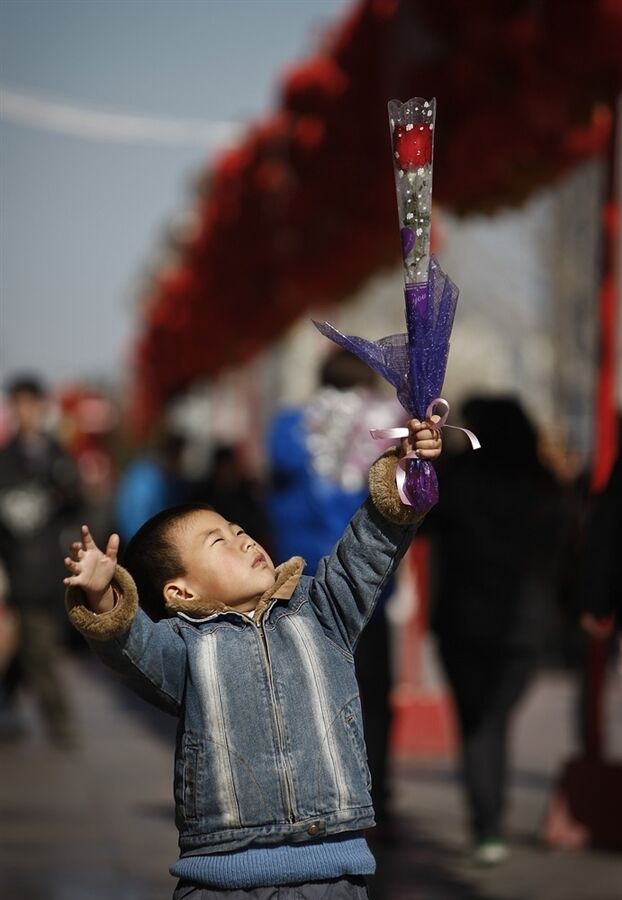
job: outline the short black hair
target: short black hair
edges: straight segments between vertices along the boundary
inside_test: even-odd
[[[27,373],[22,373],[10,379],[6,386],[7,395],[12,398],[21,393],[27,393],[35,397],[40,398],[45,397],[47,392],[43,380],[35,374]]]
[[[320,368],[319,379],[320,385],[324,387],[332,387],[343,391],[358,388],[372,388],[376,381],[376,376],[373,370],[357,356],[344,348],[338,348],[330,352]]]
[[[158,621],[166,616],[167,612],[163,591],[165,585],[170,580],[186,573],[179,550],[173,538],[175,528],[185,519],[197,512],[204,511],[215,511],[211,505],[204,503],[191,503],[168,508],[158,513],[143,524],[129,542],[123,554],[122,562],[136,583],[140,604],[153,621]]]

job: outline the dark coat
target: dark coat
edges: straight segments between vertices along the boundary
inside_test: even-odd
[[[541,643],[546,617],[547,584],[554,572],[560,544],[562,517],[560,494],[551,475],[538,464],[515,460],[513,465],[489,455],[483,450],[463,454],[449,461],[443,473],[439,504],[428,518],[427,527],[435,542],[437,565],[433,627],[443,642],[487,649],[498,647],[535,651]]]
[[[64,526],[78,517],[80,502],[80,492],[76,467],[71,457],[53,440],[41,434],[31,443],[18,436],[0,450],[0,555],[9,575],[11,601],[23,609],[62,608],[62,582],[64,571],[62,560],[68,549],[62,547],[61,539]]]

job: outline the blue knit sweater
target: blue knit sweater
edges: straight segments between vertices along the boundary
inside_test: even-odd
[[[222,889],[236,889],[293,884],[336,878],[348,875],[367,875],[375,872],[375,861],[366,841],[360,834],[350,833],[319,841],[254,848],[236,852],[182,857],[169,869],[173,876],[198,885]]]

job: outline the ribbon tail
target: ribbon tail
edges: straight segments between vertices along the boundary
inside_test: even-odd
[[[405,438],[409,436],[409,430],[405,427],[392,427],[394,428],[374,429],[369,430],[373,440],[389,440]]]
[[[476,450],[481,448],[481,444],[479,440],[475,434],[468,429],[459,426],[449,425],[445,424],[443,427],[461,431],[467,436],[471,444],[472,449]]]

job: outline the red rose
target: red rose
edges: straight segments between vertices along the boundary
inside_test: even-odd
[[[432,159],[432,131],[429,125],[415,125],[408,130],[405,125],[399,125],[394,132],[394,151],[396,159],[402,169],[413,169],[430,163]]]

